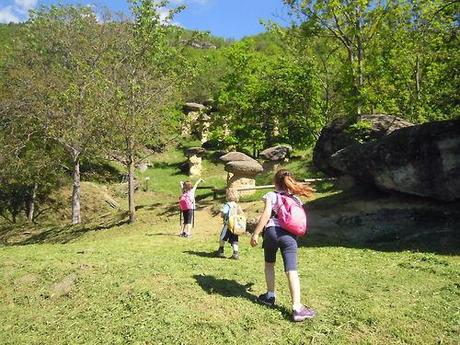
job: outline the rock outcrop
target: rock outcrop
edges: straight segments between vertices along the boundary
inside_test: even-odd
[[[264,158],[263,167],[264,171],[273,171],[278,169],[279,164],[283,162],[287,162],[292,151],[292,147],[288,145],[278,145],[264,150],[260,153],[260,157]]]
[[[328,126],[323,129],[313,151],[313,163],[317,169],[329,175],[336,176],[340,174],[330,163],[330,159],[333,154],[346,147],[360,142],[350,127],[356,122],[346,119],[341,118],[334,121]],[[377,114],[360,116],[358,120],[368,125],[368,128],[365,129],[365,141],[374,141],[387,135],[398,129],[411,126],[412,124],[397,117],[389,115]]]
[[[345,148],[332,155],[330,163],[335,171],[355,177],[357,180],[373,184],[381,189],[401,192],[446,201],[451,201],[460,198],[460,120],[433,122],[399,129],[377,141],[352,145]]]

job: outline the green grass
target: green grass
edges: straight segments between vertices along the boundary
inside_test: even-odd
[[[177,211],[178,181],[188,178],[179,172],[177,165],[185,160],[180,149],[155,157],[155,166],[144,174],[152,178],[149,192],[140,191],[135,195],[138,202],[138,221],[132,225],[125,224],[126,214],[93,215],[94,223],[73,227],[53,227],[44,235],[15,246],[0,246],[0,344],[458,344],[460,333],[460,257],[426,252],[396,251],[383,252],[369,249],[364,246],[326,246],[313,236],[304,239],[299,250],[299,269],[303,302],[318,310],[318,318],[297,325],[290,321],[290,297],[280,258],[276,269],[278,308],[270,309],[255,303],[254,297],[264,291],[263,250],[249,247],[249,236],[240,238],[241,261],[214,258],[213,253],[217,248],[220,219],[211,215],[210,210],[220,204],[209,196],[201,201],[193,237],[189,239],[179,239]],[[223,185],[226,176],[222,165],[204,162],[204,176],[209,184]],[[304,164],[299,161],[289,163],[300,172]],[[325,184],[323,193],[336,193]],[[225,254],[231,254],[228,245]]]
[[[253,302],[254,296],[264,291],[263,260],[261,248],[250,249],[247,236],[241,239],[241,260],[237,262],[212,257],[211,253],[216,249],[216,234],[197,231],[191,241],[175,237],[176,226],[168,223],[151,224],[144,218],[140,223],[88,234],[74,243],[4,247],[0,249],[0,298],[0,343],[5,344],[133,343],[158,344],[225,344],[234,343],[257,344],[299,344],[303,343],[332,344],[360,343],[365,344],[456,344],[459,336],[459,258],[412,252],[386,253],[369,250],[334,247],[299,249],[300,274],[304,301],[319,310],[319,317],[310,323],[294,324],[289,320],[290,303],[285,279],[279,264],[277,268],[279,309],[268,309]],[[76,276],[75,284],[68,294],[60,296],[55,284],[72,274]]]

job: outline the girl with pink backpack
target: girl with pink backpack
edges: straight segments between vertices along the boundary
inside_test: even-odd
[[[302,202],[296,195],[308,197],[313,195],[314,189],[306,185],[298,183],[288,170],[282,169],[275,174],[274,179],[275,191],[264,194],[265,207],[250,241],[251,246],[256,246],[259,241],[259,235],[263,232],[263,245],[265,261],[265,278],[268,291],[258,297],[257,301],[267,306],[274,307],[276,298],[275,293],[275,271],[276,254],[279,248],[283,257],[284,268],[288,281],[292,302],[293,320],[297,322],[312,318],[317,314],[314,310],[300,303],[300,282],[297,270],[297,236],[306,234],[307,224],[306,214]]]
[[[181,224],[181,231],[179,236],[184,237],[191,237],[192,222],[194,221],[195,199],[195,193],[199,183],[205,181],[200,178],[193,186],[191,181],[180,181],[180,186],[182,193],[179,199],[179,206],[181,214],[183,220],[183,224]]]

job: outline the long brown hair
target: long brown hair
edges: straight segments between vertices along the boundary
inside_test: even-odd
[[[276,172],[274,179],[274,183],[277,188],[282,190],[293,194],[307,197],[311,197],[315,191],[312,187],[307,184],[304,184],[297,182],[291,172],[285,169],[281,169]]]

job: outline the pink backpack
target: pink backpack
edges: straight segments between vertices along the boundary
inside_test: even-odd
[[[306,234],[307,230],[307,216],[303,207],[294,197],[287,195],[276,193],[277,196],[276,207],[277,218],[279,222],[281,228],[297,236],[302,236]]]
[[[179,199],[179,209],[183,211],[193,209],[193,202],[191,196],[189,192],[186,192],[182,194]]]

